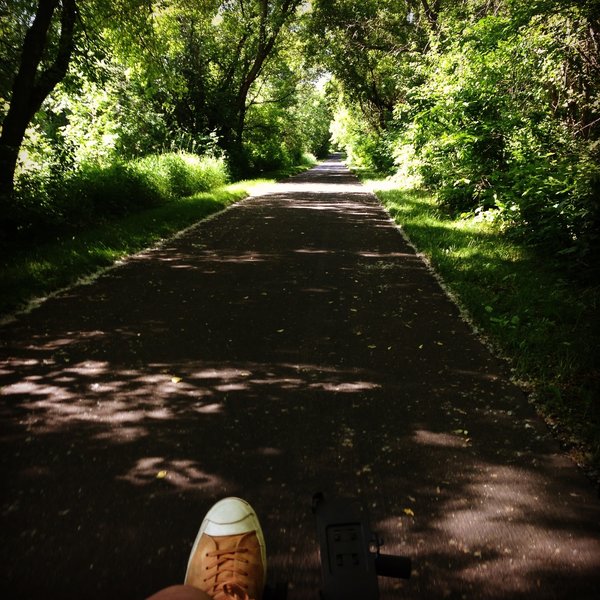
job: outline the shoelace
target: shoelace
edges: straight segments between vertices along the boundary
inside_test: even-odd
[[[214,558],[212,562],[205,564],[206,576],[203,581],[208,584],[212,579],[212,591],[208,593],[216,600],[250,600],[247,594],[248,587],[245,583],[249,573],[236,567],[236,562],[246,563],[250,562],[239,555],[249,552],[246,548],[238,548],[236,549],[229,549],[217,550],[207,553],[207,558]]]

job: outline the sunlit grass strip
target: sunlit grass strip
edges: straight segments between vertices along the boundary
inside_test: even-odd
[[[509,358],[516,378],[529,383],[534,389],[547,416],[558,415],[568,428],[590,444],[594,455],[591,459],[600,465],[600,407],[597,400],[598,382],[598,362],[597,353],[598,331],[597,309],[600,299],[600,290],[596,287],[583,285],[567,277],[564,266],[541,256],[530,249],[511,240],[495,224],[474,218],[452,219],[441,211],[430,194],[414,189],[377,190],[377,182],[370,182],[379,198],[418,250],[427,258],[476,326],[501,354]]]

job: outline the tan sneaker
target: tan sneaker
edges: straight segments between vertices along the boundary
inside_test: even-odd
[[[216,600],[261,600],[266,579],[266,554],[264,538],[258,519],[253,509],[246,501],[231,497],[217,502],[208,512],[200,528],[190,555],[184,583],[200,589]]]

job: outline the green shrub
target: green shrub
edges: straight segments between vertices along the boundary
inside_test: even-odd
[[[284,143],[274,137],[267,137],[266,135],[261,139],[257,139],[258,136],[246,143],[244,148],[249,171],[256,173],[271,172],[290,167],[294,161]]]
[[[171,179],[171,172],[170,163],[175,161],[177,155],[172,154],[156,155],[153,154],[131,162],[131,166],[136,172],[147,180],[153,182],[153,184],[160,192],[163,201],[171,200],[174,195]]]
[[[81,203],[87,206],[91,206],[95,217],[104,217],[109,218],[113,216],[122,215],[144,208],[157,205],[166,199],[157,180],[138,170],[132,165],[128,163],[114,163],[107,167],[100,167],[96,165],[86,165],[66,181],[66,197],[67,207],[71,207],[72,214],[76,212],[76,204]]]
[[[224,159],[208,155],[200,157],[188,154],[184,156],[184,160],[190,169],[192,176],[192,189],[191,193],[196,193],[200,191],[208,191],[227,184],[229,180],[229,173]]]
[[[134,162],[133,167],[150,179],[155,179],[162,192],[165,199],[184,197],[223,186],[228,182],[229,176],[224,159],[211,156],[199,156],[187,153],[179,152],[148,156]]]
[[[93,223],[107,220],[225,185],[229,177],[224,159],[211,156],[199,156],[183,153],[168,153],[160,155],[153,155],[127,162],[114,162],[108,165],[84,163],[76,170],[61,173],[48,170],[33,171],[23,174],[17,181],[15,202],[12,211],[5,219],[13,235],[22,235],[34,232],[43,237],[55,229],[81,228]]]
[[[47,172],[41,171],[32,171],[23,175],[16,181],[14,201],[10,210],[10,214],[3,215],[6,221],[5,226],[6,231],[2,232],[7,237],[28,233],[30,231],[56,227],[64,224],[64,215],[61,207],[55,199],[61,196],[58,191],[61,183],[56,177]]]
[[[431,52],[423,68],[428,78],[408,93],[396,115],[402,118],[398,140],[400,146],[409,146],[418,162],[418,173],[426,187],[434,191],[439,203],[456,217],[466,212],[501,222],[504,231],[554,257],[566,255],[580,266],[587,267],[597,261],[600,223],[599,183],[600,179],[600,151],[596,122],[597,102],[593,98],[598,84],[580,69],[578,45],[588,34],[574,11],[565,8],[565,14],[542,18],[528,16],[519,26],[506,16],[487,16],[477,19],[443,48]],[[563,33],[565,18],[574,33],[565,40]],[[378,145],[385,150],[385,139]],[[570,87],[563,90],[566,80]]]
[[[376,131],[366,123],[362,115],[352,108],[342,107],[335,113],[331,128],[332,140],[335,146],[345,152],[350,163],[356,167],[376,170],[383,173],[391,172],[394,166],[394,159],[391,141],[393,137],[392,132]]]

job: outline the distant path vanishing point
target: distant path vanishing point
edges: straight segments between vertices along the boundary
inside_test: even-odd
[[[161,587],[182,581],[190,548],[203,515],[215,499],[231,494],[247,498],[259,512],[267,540],[270,580],[290,580],[290,600],[317,598],[318,552],[310,501],[313,491],[358,495],[369,508],[372,524],[386,541],[385,552],[411,555],[415,571],[408,583],[381,579],[382,598],[597,599],[600,588],[600,503],[590,484],[563,455],[519,389],[510,383],[508,369],[479,342],[420,258],[412,250],[378,202],[337,159],[332,159],[228,210],[156,248],[137,255],[87,285],[72,288],[0,329],[1,461],[1,597],[14,600],[41,597],[68,599],[142,598]]]

